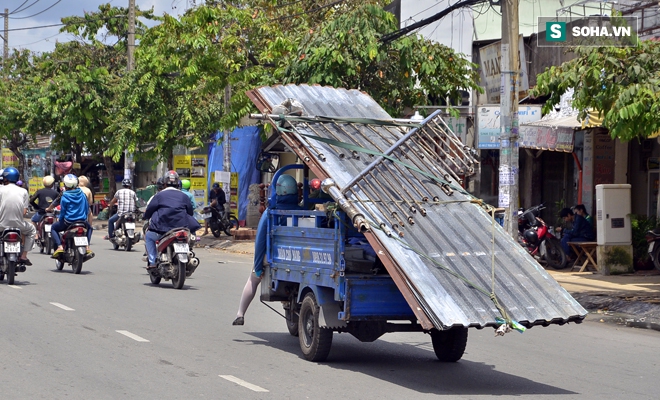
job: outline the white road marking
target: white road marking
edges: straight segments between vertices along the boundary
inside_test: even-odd
[[[116,332],[126,336],[130,338],[139,342],[149,342],[149,340],[143,338],[128,331],[122,330],[116,330]]]
[[[59,303],[54,302],[50,302],[50,304],[51,304],[62,309],[66,311],[75,311],[75,310],[71,308],[66,306]]]
[[[22,290],[22,287],[21,287],[14,285],[6,285],[12,288]]]
[[[269,392],[269,391],[256,385],[250,383],[231,375],[220,375],[218,376],[222,378],[234,383],[256,392]]]

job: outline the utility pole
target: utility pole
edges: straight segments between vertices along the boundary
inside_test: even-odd
[[[223,170],[226,172],[231,174],[231,133],[227,128],[223,135],[224,139],[223,148],[224,152],[223,156]],[[224,112],[228,114],[230,106],[231,91],[231,87],[228,83],[225,88],[224,99]],[[227,199],[230,199],[230,195],[231,191],[229,184],[227,187],[223,187]],[[226,204],[230,204],[229,200]]]
[[[502,21],[501,60],[500,140],[499,192],[498,199],[499,207],[507,209],[504,221],[504,229],[515,239],[517,235],[517,220],[519,173],[519,124],[518,120],[519,60],[519,0],[501,0]]]
[[[129,0],[128,28],[127,47],[127,69],[130,73],[134,68],[134,60],[135,38],[135,0]],[[124,179],[130,179],[132,187],[134,185],[133,181],[132,160],[132,156],[125,149],[124,156]]]
[[[4,68],[6,62],[7,62],[9,56],[8,39],[8,35],[9,23],[8,21],[9,9],[5,8],[3,16],[4,16],[4,36],[2,36],[3,42],[4,40],[3,62],[3,66]]]

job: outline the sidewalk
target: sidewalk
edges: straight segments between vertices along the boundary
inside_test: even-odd
[[[634,274],[605,276],[591,272],[572,272],[568,269],[559,271],[547,269],[548,273],[563,287],[586,309],[594,316],[603,322],[611,322],[633,327],[660,330],[660,270],[638,271]],[[209,235],[201,236],[198,246],[202,247],[211,248],[234,253],[249,254],[254,254],[254,240],[236,240],[223,234],[219,239]]]

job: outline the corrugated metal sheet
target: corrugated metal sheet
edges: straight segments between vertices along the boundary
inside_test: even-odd
[[[353,206],[370,221],[371,230],[365,235],[381,257],[390,274],[424,327],[443,329],[453,326],[480,327],[500,325],[496,320],[501,314],[487,295],[476,289],[466,281],[490,292],[492,266],[495,272],[494,288],[496,296],[511,318],[526,326],[580,322],[587,313],[522,247],[507,234],[471,196],[458,188],[457,181],[465,174],[470,174],[469,165],[460,163],[463,151],[438,116],[426,119],[409,140],[391,153],[393,158],[432,173],[440,179],[450,181],[451,185],[439,184],[420,173],[412,171],[387,159],[374,163],[378,156],[355,152],[305,136],[313,136],[336,140],[383,152],[411,131],[407,128],[388,126],[376,123],[358,123],[331,121],[292,121],[293,131],[282,133],[283,138],[317,176],[333,178]],[[261,87],[247,94],[265,114],[287,99],[295,99],[303,105],[306,115],[340,118],[365,118],[385,120],[392,119],[371,97],[359,91],[307,85]]]

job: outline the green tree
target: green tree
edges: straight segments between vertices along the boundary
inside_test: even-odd
[[[89,153],[98,160],[102,160],[108,172],[111,192],[115,191],[113,161],[105,153],[111,142],[107,129],[117,112],[117,100],[122,94],[118,89],[126,74],[126,43],[128,27],[127,19],[128,9],[113,7],[106,3],[100,6],[98,12],[86,13],[84,17],[69,17],[61,19],[66,25],[61,31],[78,34],[78,40],[57,44],[54,51],[43,55],[38,64],[38,90],[29,109],[31,115],[30,126],[33,131],[54,132],[52,147],[65,152],[75,152],[79,161],[83,152]],[[135,16],[153,19],[153,12],[137,10]],[[138,21],[135,32],[138,37],[147,27]]]
[[[119,114],[110,129],[115,139],[108,152],[117,159],[125,149],[145,157],[167,158],[176,144],[191,147],[202,146],[214,130],[232,130],[246,114],[255,110],[245,93],[259,86],[290,82],[323,84],[365,90],[396,117],[404,107],[427,103],[430,96],[456,100],[460,95],[460,89],[476,88],[477,75],[474,66],[445,46],[434,44],[416,36],[403,38],[390,45],[379,43],[380,36],[398,29],[394,16],[381,10],[386,1],[370,0],[328,1],[324,4],[310,0],[288,2],[284,4],[271,0],[236,0],[219,2],[208,1],[206,5],[190,10],[179,19],[165,15],[161,24],[148,30],[140,43],[136,56],[137,66],[125,87]],[[223,95],[226,85],[232,88],[228,109],[224,106]]]
[[[8,148],[16,155],[19,161],[19,171],[24,177],[25,165],[25,158],[21,149],[27,144],[35,141],[37,131],[28,129],[30,117],[28,110],[30,104],[31,96],[35,89],[34,83],[36,72],[34,65],[35,55],[28,50],[15,51],[4,63],[3,75],[0,81],[0,137]]]
[[[537,86],[529,93],[535,97],[545,95],[551,96],[544,106],[544,111],[548,111],[553,105],[559,103],[560,96],[570,88],[574,88],[574,93],[572,106],[580,111],[580,118],[584,119],[589,109],[597,110],[604,117],[603,124],[609,131],[612,137],[627,141],[637,137],[645,138],[660,131],[660,41],[641,41],[637,47],[578,47],[574,49],[578,57],[558,66],[550,67],[537,76]]]
[[[479,78],[474,65],[448,47],[427,40],[418,35],[406,36],[386,46],[379,41],[382,36],[397,29],[397,22],[394,16],[377,4],[364,4],[349,13],[340,14],[322,25],[320,30],[312,32],[301,47],[283,77],[286,82],[317,84],[360,89],[368,93],[393,116],[400,116],[406,107],[428,104],[431,98],[449,99],[451,103],[460,104],[461,90],[481,90],[477,84]]]

